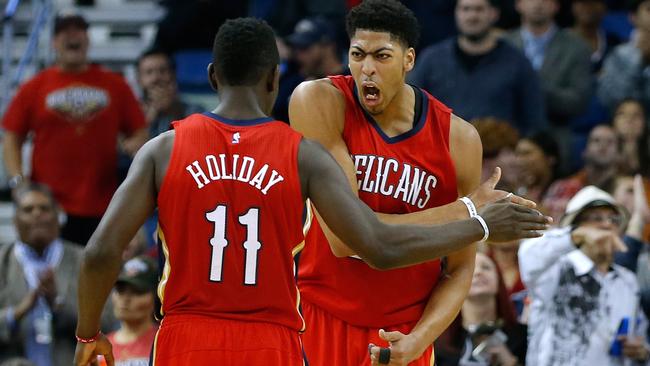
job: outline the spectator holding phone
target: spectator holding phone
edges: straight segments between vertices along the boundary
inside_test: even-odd
[[[490,366],[495,365],[508,366],[523,365],[526,352],[526,327],[516,322],[514,310],[500,272],[495,262],[487,255],[479,252],[476,256],[475,267],[471,287],[460,314],[436,342],[436,365],[441,366]]]

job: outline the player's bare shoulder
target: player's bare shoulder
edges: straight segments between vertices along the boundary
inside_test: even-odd
[[[312,138],[316,138],[315,134],[326,130],[342,131],[344,123],[345,101],[343,94],[335,87],[329,79],[324,78],[315,80],[303,82],[295,89],[291,97],[289,105],[289,112],[290,122],[292,127],[306,136]]]
[[[154,166],[156,183],[157,187],[160,187],[167,170],[174,145],[175,135],[174,129],[163,133],[145,143],[138,153],[144,155],[143,158],[151,162]]]
[[[450,149],[453,155],[460,153],[467,150],[473,152],[479,149],[478,151],[482,152],[482,146],[479,134],[474,126],[456,115],[452,114],[450,124],[450,134],[449,138],[450,144]]]

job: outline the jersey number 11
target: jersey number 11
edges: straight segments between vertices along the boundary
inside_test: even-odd
[[[251,208],[244,214],[239,216],[238,220],[240,224],[246,227],[246,239],[242,245],[246,252],[244,270],[245,268],[244,281],[244,285],[255,285],[257,277],[257,256],[261,246],[259,239],[259,208]],[[207,220],[214,224],[214,232],[213,236],[210,240],[210,244],[212,248],[210,276],[210,281],[215,282],[222,282],[223,262],[225,250],[229,243],[226,237],[226,223],[227,205],[218,205],[214,210],[205,214]]]

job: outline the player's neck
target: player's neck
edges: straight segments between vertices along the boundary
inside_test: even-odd
[[[374,119],[385,132],[395,129],[396,126],[405,125],[412,127],[415,110],[415,93],[410,85],[404,83],[401,88],[396,94],[393,99],[381,113],[372,115]]]
[[[270,113],[270,108],[264,105],[256,91],[251,87],[229,87],[220,89],[219,96],[219,105],[214,109],[213,113],[223,117],[235,120],[246,120],[267,117]]]
[[[118,343],[129,343],[134,341],[153,327],[153,322],[148,319],[146,321],[142,321],[130,322],[125,321],[121,322],[121,327],[116,333],[116,339]]]
[[[466,329],[473,325],[478,325],[485,322],[497,320],[496,304],[496,300],[495,296],[478,296],[474,297],[468,297],[464,302],[461,310],[462,314],[463,327]]]

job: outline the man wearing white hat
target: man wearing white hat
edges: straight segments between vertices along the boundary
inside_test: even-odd
[[[620,236],[626,223],[627,213],[609,194],[593,186],[587,186],[579,191],[568,203],[565,214],[560,221],[560,228],[548,231],[543,237],[523,242],[519,252],[519,260],[521,275],[532,299],[529,322],[529,344],[526,365],[537,366],[585,366],[598,365],[649,364],[650,354],[644,338],[636,335],[645,334],[646,320],[630,322],[629,319],[639,319],[642,315],[639,309],[638,287],[636,276],[628,270],[614,263],[614,252],[626,250]],[[630,326],[626,331],[619,331],[622,322],[626,317]]]

